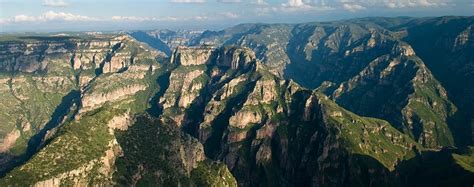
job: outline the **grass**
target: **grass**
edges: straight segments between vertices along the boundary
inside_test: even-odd
[[[237,182],[230,172],[225,164],[221,163],[214,162],[209,160],[204,160],[199,163],[197,168],[193,169],[191,173],[191,178],[197,186],[203,186],[224,187],[237,187]]]
[[[467,147],[465,151],[463,153],[459,154],[452,154],[453,157],[456,163],[466,170],[472,173],[474,173],[474,147],[470,146],[471,147]]]
[[[340,137],[343,143],[347,146],[346,149],[352,153],[370,156],[376,159],[380,162],[387,168],[393,170],[395,165],[401,160],[407,160],[415,156],[414,147],[420,148],[421,147],[408,136],[399,132],[386,121],[373,118],[361,117],[340,107],[332,101],[328,99],[321,99],[323,106],[322,105],[323,110],[326,110],[327,123],[341,133]],[[337,113],[341,115],[332,115]]]
[[[450,146],[454,145],[454,139],[451,131],[447,123],[447,118],[455,113],[457,109],[448,99],[443,97],[439,92],[438,94],[440,88],[435,88],[438,83],[434,80],[429,80],[426,84],[420,85],[415,85],[415,91],[412,97],[412,102],[408,103],[408,108],[412,109],[413,113],[419,118],[421,124],[423,124],[422,131],[432,131],[433,135],[432,139],[425,140],[428,147],[445,146]],[[435,124],[430,126],[429,122],[433,122]]]

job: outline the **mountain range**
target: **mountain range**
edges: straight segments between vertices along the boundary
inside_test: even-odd
[[[474,17],[446,17],[424,18],[397,17],[393,18],[363,18],[339,21],[292,24],[242,24],[219,31],[178,31],[162,30],[113,33],[73,33],[58,35],[8,35],[0,36],[0,169],[2,186],[116,185],[121,186],[447,186],[473,186],[474,179]]]

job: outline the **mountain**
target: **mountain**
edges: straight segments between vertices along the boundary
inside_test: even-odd
[[[452,186],[471,186],[474,182],[474,170],[469,90],[473,85],[455,82],[470,78],[469,70],[473,62],[468,51],[472,48],[472,17],[443,17],[438,18],[368,18],[331,22],[292,24],[243,24],[222,31],[190,32],[159,32],[159,37],[151,32],[135,32],[128,34],[17,37],[5,36],[0,40],[0,69],[4,82],[1,119],[7,123],[2,124],[1,186],[29,185],[52,186],[66,185],[253,186],[416,186],[423,185]],[[430,58],[427,52],[436,50],[444,57]],[[182,37],[186,47],[169,41]],[[448,77],[449,73],[458,73],[459,77]],[[452,53],[440,53],[450,48]]]
[[[129,34],[139,41],[144,42],[148,44],[152,47],[158,50],[163,52],[169,56],[170,56],[173,49],[179,46],[185,46],[189,45],[191,40],[196,37],[199,37],[202,33],[202,31],[189,30],[181,30],[175,31],[164,29],[166,30],[142,31],[138,31],[132,32]]]
[[[132,46],[117,51],[121,46],[123,42],[128,41],[125,36],[105,36],[96,38],[44,37],[30,37],[16,38],[1,43],[2,52],[1,57],[2,95],[4,99],[2,99],[2,125],[2,161],[4,162],[23,154],[33,154],[41,143],[42,138],[47,136],[47,132],[78,111],[82,104],[80,100],[81,92],[93,82],[95,82],[96,76],[103,73],[116,72],[125,67],[125,63],[129,63],[136,57],[130,58],[134,50]],[[154,53],[142,53],[153,59]]]
[[[235,45],[248,47],[255,51],[258,59],[268,66],[271,72],[285,79],[291,79],[307,88],[329,87],[326,94],[331,95],[338,104],[360,115],[386,119],[399,130],[407,133],[424,146],[436,148],[458,144],[469,145],[472,140],[472,104],[472,85],[458,84],[464,80],[471,80],[469,68],[472,67],[473,60],[468,50],[472,48],[472,31],[473,21],[472,17],[402,18],[369,18],[329,22],[294,24],[243,24],[217,32],[205,32],[201,37],[195,38],[190,45],[210,44],[215,45]]]

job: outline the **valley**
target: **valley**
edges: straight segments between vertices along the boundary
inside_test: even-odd
[[[473,17],[449,17],[417,18],[401,17],[397,18],[363,18],[339,21],[292,24],[241,24],[218,31],[179,31],[161,30],[95,34],[81,33],[70,36],[0,36],[0,142],[0,186],[57,186],[61,185],[138,186],[418,186],[471,186],[474,182],[474,100]]]

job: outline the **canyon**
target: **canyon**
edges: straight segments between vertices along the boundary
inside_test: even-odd
[[[440,17],[436,18],[365,18],[341,21],[294,24],[242,24],[219,31],[141,31],[126,33],[94,34],[83,33],[73,36],[15,36],[0,40],[0,150],[0,185],[5,186],[115,185],[138,186],[367,186],[467,186],[474,184],[473,112],[474,60],[472,55],[474,18],[470,17]]]

